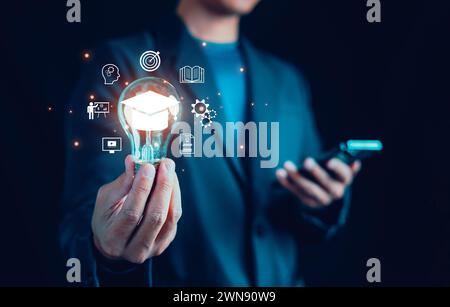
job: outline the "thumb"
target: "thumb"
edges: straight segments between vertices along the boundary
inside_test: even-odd
[[[132,156],[128,155],[125,160],[125,172],[123,173],[113,181],[104,187],[105,191],[106,192],[111,203],[116,203],[121,199],[126,196],[131,188],[134,176],[134,162]]]

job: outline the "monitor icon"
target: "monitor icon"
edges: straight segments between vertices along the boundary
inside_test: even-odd
[[[110,153],[111,154],[115,154],[113,153],[118,152],[122,151],[122,138],[120,137],[103,137],[102,140],[102,151],[106,151]]]

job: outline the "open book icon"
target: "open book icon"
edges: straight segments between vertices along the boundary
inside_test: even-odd
[[[179,71],[179,79],[180,83],[204,83],[204,77],[205,71],[203,67],[197,66],[192,67],[190,66],[183,66]]]

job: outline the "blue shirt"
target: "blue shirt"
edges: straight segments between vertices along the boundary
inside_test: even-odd
[[[206,42],[206,46],[202,48],[213,74],[217,89],[223,103],[223,108],[218,110],[225,120],[233,122],[241,121],[245,122],[246,118],[245,109],[246,111],[246,83],[244,63],[241,51],[237,42],[227,43],[216,43]]]

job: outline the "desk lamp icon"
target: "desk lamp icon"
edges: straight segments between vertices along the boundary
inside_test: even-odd
[[[180,99],[174,87],[168,82],[162,79],[154,77],[146,77],[133,82],[124,89],[120,96],[118,106],[118,112],[119,120],[130,141],[132,155],[136,163],[137,170],[142,163],[148,163],[158,165],[161,159],[167,156],[167,150],[171,135],[172,127],[178,119],[180,111]]]

